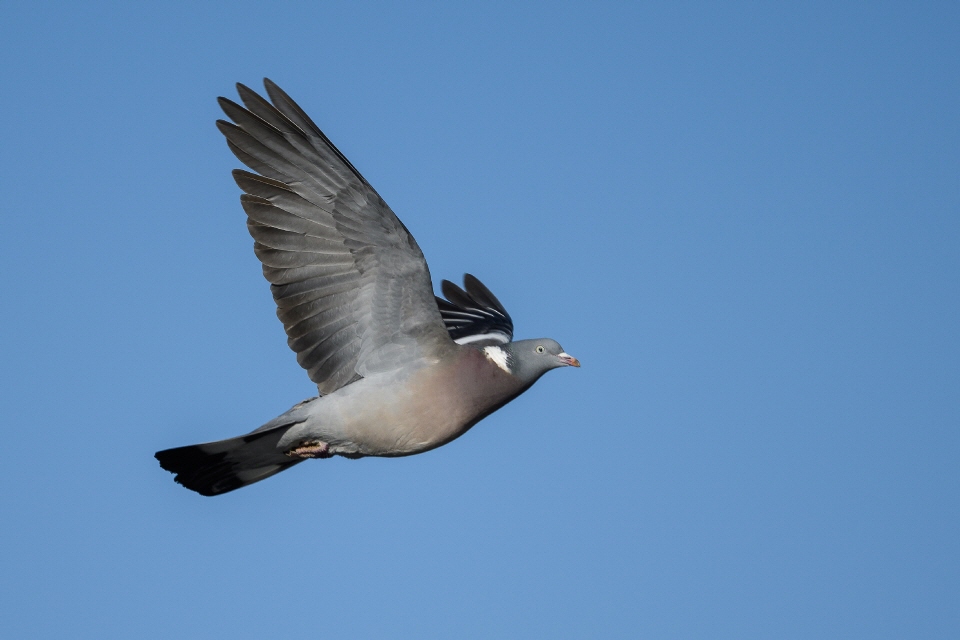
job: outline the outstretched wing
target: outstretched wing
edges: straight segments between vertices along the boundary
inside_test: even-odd
[[[244,194],[241,199],[256,252],[272,291],[291,348],[323,395],[370,373],[398,367],[417,358],[433,356],[449,340],[434,299],[428,268],[416,241],[380,196],[291,98],[267,78],[263,81],[272,104],[244,85],[236,85],[244,107],[222,97],[219,104],[235,124],[220,120],[216,123],[234,154],[255,173],[238,170],[233,175]]]
[[[447,280],[442,281],[441,290],[446,299],[436,297],[436,302],[450,337],[460,344],[470,344],[482,343],[492,345],[510,342],[513,336],[513,325],[512,320],[500,301],[475,277],[470,274],[464,274],[464,290]]]

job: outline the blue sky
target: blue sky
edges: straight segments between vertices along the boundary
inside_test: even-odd
[[[5,4],[0,121],[3,237],[0,396],[5,438],[0,501],[0,633],[6,637],[347,637],[956,638],[960,632],[960,296],[960,11],[955,3],[657,3],[482,4],[450,3],[12,3]],[[228,171],[238,166],[214,126],[217,95],[234,96],[234,81],[257,87],[264,75],[286,88],[379,191],[420,242],[436,282],[470,271],[489,284],[514,317],[518,337],[553,336],[585,366],[556,372],[449,446],[408,459],[312,462],[252,487],[211,500],[183,490],[151,458],[157,449],[232,436],[254,428],[315,391],[287,347]]]

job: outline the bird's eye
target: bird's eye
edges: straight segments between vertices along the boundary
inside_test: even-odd
[[[543,346],[537,346],[536,348],[536,352],[541,354],[544,353],[545,350]]]

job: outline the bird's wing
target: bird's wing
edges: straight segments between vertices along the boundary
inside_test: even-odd
[[[446,299],[436,297],[436,302],[450,337],[460,344],[474,344],[478,346],[502,344],[510,342],[513,336],[513,324],[511,318],[501,303],[483,283],[469,273],[464,275],[464,290],[447,280],[442,281],[441,290]]]
[[[256,174],[237,169],[233,175],[244,194],[241,199],[256,252],[272,291],[291,348],[322,394],[327,394],[365,375],[398,367],[424,357],[433,357],[450,342],[434,298],[428,268],[417,242],[381,197],[291,98],[267,78],[263,81],[272,104],[250,89],[238,83],[238,92],[245,108],[223,97],[218,102],[234,123],[219,120],[217,124],[235,155]]]

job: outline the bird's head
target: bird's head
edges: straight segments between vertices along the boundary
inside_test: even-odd
[[[547,338],[514,341],[500,347],[508,356],[507,366],[512,374],[525,380],[534,381],[551,369],[568,366],[581,367],[578,359],[566,353],[557,341]]]

